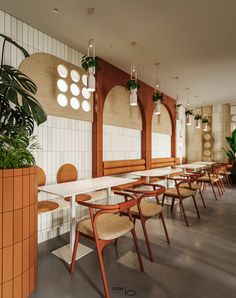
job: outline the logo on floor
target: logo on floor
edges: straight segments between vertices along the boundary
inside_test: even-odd
[[[134,296],[138,293],[134,290],[125,288],[126,287],[112,287],[112,292],[117,294],[121,294],[125,296]]]

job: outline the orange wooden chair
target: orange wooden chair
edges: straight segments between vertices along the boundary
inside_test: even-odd
[[[169,197],[172,198],[171,210],[171,214],[173,212],[175,200],[178,199],[179,201],[180,206],[183,213],[186,225],[187,226],[189,226],[188,220],[186,215],[185,210],[183,203],[184,200],[190,197],[192,197],[195,207],[198,216],[200,219],[200,214],[195,199],[196,191],[190,188],[191,184],[192,180],[190,175],[187,179],[187,176],[185,179],[181,178],[177,178],[173,177],[174,178],[168,178],[169,180],[173,180],[175,183],[175,187],[171,188],[167,188],[166,191],[163,196],[162,200],[162,204],[163,206],[165,197]],[[189,188],[187,189],[182,187],[182,186],[186,186],[186,182],[190,183],[189,184]]]
[[[38,201],[38,213],[42,213],[46,212],[51,211],[58,208],[60,206],[57,203],[49,200],[45,200],[41,201]],[[38,186],[44,186],[46,183],[46,177],[45,173],[43,169],[37,166],[38,182]]]
[[[158,196],[164,193],[166,189],[164,186],[156,184],[148,183],[142,184],[144,185],[151,186],[155,187],[153,191],[141,189],[140,190],[132,189],[128,189],[124,191],[131,192],[137,197],[138,201],[137,205],[136,205],[130,209],[131,214],[134,219],[135,220],[140,218],[141,222],[146,242],[150,259],[153,263],[153,257],[146,227],[146,221],[158,215],[162,222],[167,242],[170,243],[169,237],[167,229],[162,211],[162,206],[160,205]],[[144,199],[152,198],[154,197],[156,198],[156,202],[149,201]],[[122,195],[122,193],[116,192],[115,193],[115,194]],[[125,214],[125,212],[122,213]]]
[[[75,166],[72,164],[67,163],[67,164],[62,165],[59,169],[57,173],[57,183],[63,183],[67,182],[76,181],[78,180],[78,172]],[[81,201],[87,201],[91,199],[92,197],[88,194],[80,194],[76,196],[76,199],[77,203]],[[70,197],[66,197],[65,200],[69,202],[70,201]]]
[[[86,237],[96,242],[97,251],[103,282],[105,293],[105,297],[109,298],[110,297],[107,279],[105,271],[103,259],[103,255],[102,255],[104,247],[110,243],[114,240],[130,232],[131,232],[133,237],[136,250],[138,257],[141,272],[144,272],[144,270],[139,247],[135,230],[130,211],[131,208],[136,205],[138,199],[130,197],[128,194],[124,194],[126,201],[118,204],[112,205],[100,205],[82,201],[78,203],[89,208],[90,218],[85,219],[79,222],[76,227],[76,235],[71,266],[71,273],[74,273],[74,268],[79,239],[81,235]],[[128,214],[128,217],[120,216],[114,213],[122,212],[127,210]]]

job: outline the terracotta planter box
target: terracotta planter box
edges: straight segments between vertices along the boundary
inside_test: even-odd
[[[37,176],[36,167],[29,167],[31,168],[14,169],[0,170],[0,298],[24,298],[28,297],[36,286],[37,276]]]

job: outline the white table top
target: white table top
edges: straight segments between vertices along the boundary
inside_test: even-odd
[[[39,190],[47,193],[54,194],[59,196],[66,197],[79,194],[86,193],[102,189],[104,189],[136,181],[134,179],[122,178],[107,176],[103,176],[105,177],[101,177],[88,179],[76,181],[57,184],[48,185],[44,186],[38,188]]]
[[[131,172],[130,174],[137,176],[148,177],[160,177],[167,176],[171,174],[178,173],[180,172],[180,170],[169,168],[156,168],[158,169],[153,169],[141,171]]]
[[[206,164],[194,163],[190,163],[192,164],[186,164],[178,165],[174,166],[177,168],[186,169],[192,169],[194,170],[204,168],[202,167],[206,166]]]
[[[206,162],[202,161],[197,161],[199,162],[193,162],[196,164],[208,165],[212,165],[216,163],[217,162],[210,161],[212,162],[207,161],[209,162],[205,161]]]

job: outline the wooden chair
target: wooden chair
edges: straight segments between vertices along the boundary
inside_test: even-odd
[[[67,182],[76,181],[78,180],[78,172],[76,168],[73,164],[68,164],[70,163],[66,164],[65,164],[60,167],[57,173],[57,183],[63,183]],[[92,197],[88,194],[80,194],[76,196],[76,199],[77,203],[81,201],[87,201],[91,199]],[[65,200],[69,202],[70,202],[70,197],[66,197]]]
[[[57,203],[49,200],[44,200],[42,201],[38,201],[38,213],[42,213],[46,212],[51,211],[58,208],[60,206]],[[46,183],[46,177],[45,173],[43,169],[39,167],[37,167],[38,181],[38,186],[44,186]]]
[[[221,165],[220,163],[221,166],[219,174],[223,176],[225,179],[225,180],[229,187],[233,186],[232,185],[231,174],[230,170],[229,172],[228,169],[226,165],[222,163]]]
[[[74,269],[76,254],[78,246],[79,239],[81,235],[86,237],[96,242],[97,251],[103,282],[105,293],[105,297],[109,298],[110,297],[108,285],[103,261],[103,257],[102,253],[105,246],[114,240],[130,232],[132,233],[133,238],[139,262],[141,272],[144,272],[144,270],[139,247],[135,230],[130,211],[131,208],[136,205],[137,199],[132,197],[128,194],[124,194],[126,201],[118,204],[112,205],[102,205],[94,204],[87,202],[77,202],[81,205],[89,208],[90,218],[83,220],[77,224],[76,229],[76,235],[71,266],[71,273],[73,273]],[[128,214],[128,217],[120,216],[114,213],[122,212],[127,210]]]
[[[179,201],[180,206],[183,213],[186,225],[188,227],[189,225],[185,210],[183,203],[184,200],[190,197],[192,197],[195,207],[198,216],[200,219],[200,214],[195,199],[196,191],[191,189],[191,185],[192,179],[190,178],[191,176],[185,179],[181,178],[168,178],[169,180],[173,180],[175,183],[175,187],[166,189],[166,191],[163,196],[162,203],[163,206],[165,197],[169,197],[172,198],[171,210],[171,214],[173,212],[175,200],[178,199]],[[186,186],[186,182],[190,183],[189,184],[189,188],[184,188],[181,186]]]
[[[155,189],[153,191],[140,189],[141,190],[132,189],[128,189],[124,191],[131,192],[135,195],[138,200],[137,205],[136,205],[130,209],[131,214],[135,221],[136,219],[140,219],[141,221],[142,226],[145,238],[150,259],[153,263],[153,257],[146,227],[146,221],[158,215],[162,222],[167,242],[170,243],[169,237],[162,210],[162,206],[160,205],[158,196],[164,193],[166,189],[164,186],[156,184],[150,184],[152,183],[146,184],[146,183],[143,185],[151,186]],[[150,198],[154,198],[152,197],[156,198],[156,202],[149,201],[144,199]],[[115,194],[121,195],[123,194],[119,192],[115,192]],[[127,215],[124,211],[122,214]]]

